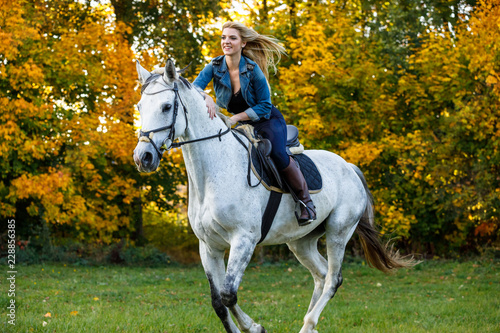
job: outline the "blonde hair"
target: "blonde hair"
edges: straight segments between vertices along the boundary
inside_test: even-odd
[[[255,62],[263,72],[267,80],[269,80],[269,73],[268,69],[271,68],[276,72],[276,66],[281,59],[281,55],[287,54],[285,48],[279,44],[277,39],[271,36],[261,35],[254,30],[245,26],[244,24],[236,22],[226,22],[221,29],[232,28],[238,30],[243,41],[247,45],[242,49],[242,54]]]

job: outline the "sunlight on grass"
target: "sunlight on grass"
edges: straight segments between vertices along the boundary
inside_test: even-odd
[[[9,332],[222,332],[223,328],[212,309],[208,284],[201,266],[157,268],[103,267],[84,267],[56,265],[19,266],[18,294],[16,295],[17,323],[14,330],[2,323],[0,329]],[[358,262],[345,263],[343,269],[344,283],[322,314],[318,326],[319,332],[404,332],[499,332],[500,325],[500,262],[487,260],[470,262],[435,261],[425,262],[411,270],[402,270],[391,276],[387,276]],[[276,265],[252,265],[247,269],[238,297],[240,306],[256,321],[263,324],[269,332],[298,332],[302,324],[302,318],[307,310],[313,287],[313,279],[304,268],[295,264],[282,264]],[[3,294],[0,299],[2,317],[6,316],[7,297]]]

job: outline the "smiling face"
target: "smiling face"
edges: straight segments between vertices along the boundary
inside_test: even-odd
[[[242,39],[240,34],[238,30],[233,28],[225,28],[222,33],[221,38],[221,47],[223,51],[224,55],[232,56],[235,55],[241,55],[242,50],[246,44]]]

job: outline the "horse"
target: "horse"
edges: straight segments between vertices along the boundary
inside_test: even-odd
[[[160,74],[148,72],[137,60],[136,66],[141,87],[141,99],[137,105],[141,121],[139,140],[133,154],[134,162],[140,172],[152,172],[158,169],[163,152],[181,146],[187,172],[189,193],[188,204],[188,218],[193,231],[199,240],[199,251],[202,264],[209,283],[213,308],[227,332],[261,333],[266,331],[262,325],[256,322],[239,307],[237,293],[245,270],[261,237],[261,220],[270,192],[263,186],[250,187],[247,181],[248,153],[235,136],[226,118],[222,114],[210,120],[204,98],[194,86],[179,74],[170,58]],[[341,267],[347,242],[354,232],[358,233],[368,264],[385,272],[414,265],[413,259],[405,257],[382,243],[374,222],[373,200],[362,171],[334,153],[322,150],[307,150],[303,152],[314,161],[323,178],[323,189],[311,196],[317,208],[317,220],[306,226],[299,226],[294,213],[296,204],[289,193],[284,195],[275,217],[272,227],[260,245],[273,245],[286,243],[301,264],[309,270],[314,280],[314,291],[300,333],[313,333],[323,310],[343,282]],[[318,252],[318,241],[321,236],[326,236],[327,260]],[[226,268],[224,256],[226,249],[229,253]]]

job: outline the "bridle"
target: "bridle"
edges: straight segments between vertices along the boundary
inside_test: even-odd
[[[179,94],[177,82],[174,81],[173,88],[167,87],[165,89],[150,93],[146,92],[147,86],[161,76],[164,76],[157,74],[152,74],[143,85],[141,89],[141,94],[152,95],[167,91],[173,91],[175,95],[173,117],[171,125],[161,127],[148,131],[144,131],[140,130],[138,138],[139,142],[144,142],[151,143],[158,154],[159,158],[161,159],[164,151],[173,148],[177,148],[183,145],[196,142],[217,138],[221,141],[221,136],[222,136],[230,132],[231,128],[229,128],[223,132],[221,128],[218,134],[202,138],[180,142],[173,142],[175,138],[175,126],[178,113],[179,101],[183,108],[186,124],[186,130],[188,126],[187,110]],[[153,142],[153,134],[159,132],[170,129],[170,132],[168,136],[159,147]],[[180,79],[188,89],[192,89],[191,85],[187,80],[182,77],[179,77]],[[165,142],[170,139],[171,145],[165,149]]]

